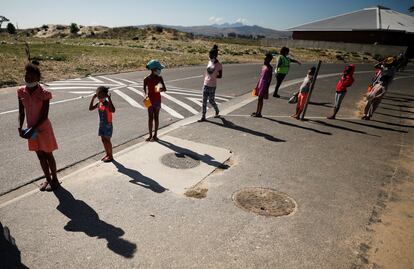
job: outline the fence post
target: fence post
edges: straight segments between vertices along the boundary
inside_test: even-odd
[[[316,71],[315,72],[314,79],[313,79],[311,84],[310,89],[305,105],[303,112],[300,119],[303,120],[305,120],[304,119],[307,109],[309,103],[311,98],[311,95],[313,91],[317,78],[320,69],[321,63],[323,61],[319,60]]]

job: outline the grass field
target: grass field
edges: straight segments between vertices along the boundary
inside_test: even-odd
[[[0,87],[13,86],[23,84],[24,66],[27,60],[24,49],[24,41],[30,43],[31,58],[39,60],[42,72],[43,81],[50,81],[85,76],[89,74],[112,73],[139,70],[145,69],[145,65],[149,60],[154,58],[158,59],[168,68],[204,64],[208,59],[208,52],[214,43],[219,44],[220,60],[224,63],[241,63],[262,62],[264,55],[267,51],[277,52],[281,48],[260,47],[257,42],[223,39],[210,40],[206,39],[194,39],[184,35],[179,35],[175,32],[166,32],[160,33],[152,31],[148,31],[138,37],[123,34],[92,38],[71,37],[51,38],[27,37],[22,34],[14,36],[4,33],[0,33]],[[315,62],[320,59],[325,62],[342,62],[346,61],[359,62],[370,62],[373,58],[359,55],[327,50],[291,49],[291,56],[303,62]]]

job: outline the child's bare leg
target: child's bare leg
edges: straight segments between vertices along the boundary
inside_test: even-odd
[[[260,97],[258,99],[257,114],[260,115],[261,115],[262,110],[263,106],[263,99],[264,98]]]
[[[57,175],[57,173],[56,162],[52,152],[48,153],[45,153],[47,157],[47,159],[49,166],[51,174],[52,180],[58,180]]]
[[[47,164],[48,164],[48,169],[50,169],[52,176],[52,180],[50,180],[48,185],[46,186],[44,190],[48,191],[52,191],[59,187],[60,184],[57,177],[56,168],[56,163],[54,157],[52,153],[48,153],[44,152],[43,154]]]
[[[45,152],[41,151],[36,151],[36,153],[38,157],[43,171],[47,181],[49,181],[51,180],[49,166],[47,159],[45,155]]]
[[[298,106],[296,106],[296,113],[291,115],[291,117],[295,118],[299,118],[300,112],[301,114],[300,107]]]
[[[160,108],[156,108],[154,111],[154,118],[155,126],[153,138],[154,141],[158,140],[157,133],[159,125],[159,114]]]
[[[109,159],[113,159],[113,151],[112,146],[111,139],[112,138],[108,137],[106,139],[107,150],[107,154],[109,158]]]
[[[42,170],[43,170],[46,180],[46,182],[43,182],[41,185],[39,189],[42,191],[44,191],[51,180],[49,168],[49,165],[45,156],[45,153],[41,151],[36,151],[36,153],[40,162]]]
[[[105,137],[101,136],[101,140],[105,150],[105,156],[101,159],[103,160],[108,157],[107,143],[106,145],[105,141]]]
[[[150,141],[152,137],[153,124],[153,120],[154,116],[153,109],[151,106],[148,110],[148,124],[149,132],[149,136],[146,140],[146,141]]]

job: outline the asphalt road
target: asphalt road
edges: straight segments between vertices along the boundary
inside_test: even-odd
[[[142,107],[142,81],[148,72],[135,72],[56,82],[48,82],[48,89],[52,91],[53,98],[49,113],[60,149],[54,152],[59,170],[101,153],[103,149],[100,140],[97,136],[98,116],[96,112],[89,112],[88,107],[90,96],[98,85],[109,85],[113,91],[113,100],[117,110],[114,116],[114,126],[113,145],[117,146],[147,133],[147,113]],[[0,145],[2,149],[0,153],[0,195],[43,176],[35,154],[27,150],[26,141],[21,139],[17,133],[17,107],[16,88],[5,88],[0,90],[0,131]],[[164,70],[162,74],[169,90],[168,95],[163,97],[163,105],[165,109],[161,111],[160,120],[160,128],[186,117],[191,116],[200,111],[201,91],[204,67],[188,67]],[[261,65],[253,64],[243,65],[224,65],[223,79],[219,81],[217,92],[218,102],[225,102],[250,91],[257,81]],[[306,64],[299,66],[293,64],[286,81],[304,77],[306,70],[312,65]],[[327,64],[322,66],[320,74],[329,74],[342,72],[345,64]],[[322,92],[315,95],[316,105],[323,105],[328,106],[332,100],[331,95]],[[372,70],[370,65],[357,65],[357,71]],[[369,75],[365,75],[359,82],[363,88],[368,83]]]
[[[155,174],[149,177],[146,171],[147,160],[137,157],[139,151],[157,144],[145,143],[119,154],[118,163],[93,165],[66,178],[62,190],[52,193],[34,191],[0,205],[1,222],[9,227],[22,254],[22,262],[32,268],[256,268],[364,268],[369,260],[368,249],[377,250],[372,246],[373,224],[382,221],[382,212],[388,209],[389,203],[400,200],[394,193],[403,181],[412,181],[412,174],[404,172],[403,165],[410,166],[408,155],[413,146],[414,71],[397,74],[373,119],[366,122],[356,117],[358,102],[366,89],[370,73],[357,73],[355,83],[348,92],[336,121],[323,118],[330,113],[337,76],[320,76],[306,117],[309,121],[298,121],[289,117],[296,107],[285,102],[290,93],[297,89],[299,82],[281,90],[282,99],[271,98],[264,103],[263,118],[248,117],[256,106],[256,100],[248,95],[228,101],[223,107],[224,117],[203,123],[195,122],[170,131],[167,135],[187,141],[186,149],[194,149],[193,142],[232,151],[228,169],[215,171],[197,185],[209,189],[204,199],[189,198],[170,191],[156,192],[150,184],[161,184],[162,163],[153,162]],[[293,215],[276,218],[259,216],[235,206],[232,197],[234,193],[247,187],[271,188],[285,193],[295,200],[297,207]],[[401,217],[398,221],[384,224],[398,226],[405,215],[412,215],[408,209],[397,212]],[[246,83],[239,87],[239,92],[247,92],[251,86]],[[179,185],[183,182],[173,177],[170,183]],[[189,175],[195,170],[185,169],[180,172]],[[305,67],[296,74],[302,78]],[[96,119],[95,114],[92,123],[95,128]],[[394,237],[403,239],[398,232]],[[154,158],[157,153],[149,150]]]

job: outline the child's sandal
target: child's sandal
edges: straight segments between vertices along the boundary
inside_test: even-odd
[[[41,184],[39,188],[40,191],[45,191],[47,187],[49,184],[49,183],[50,182],[46,181],[42,183]]]
[[[55,190],[60,187],[60,184],[58,180],[52,180],[52,182],[51,180],[45,190],[50,192]]]
[[[113,160],[113,158],[112,158],[108,156],[102,161],[106,163],[114,161]]]

